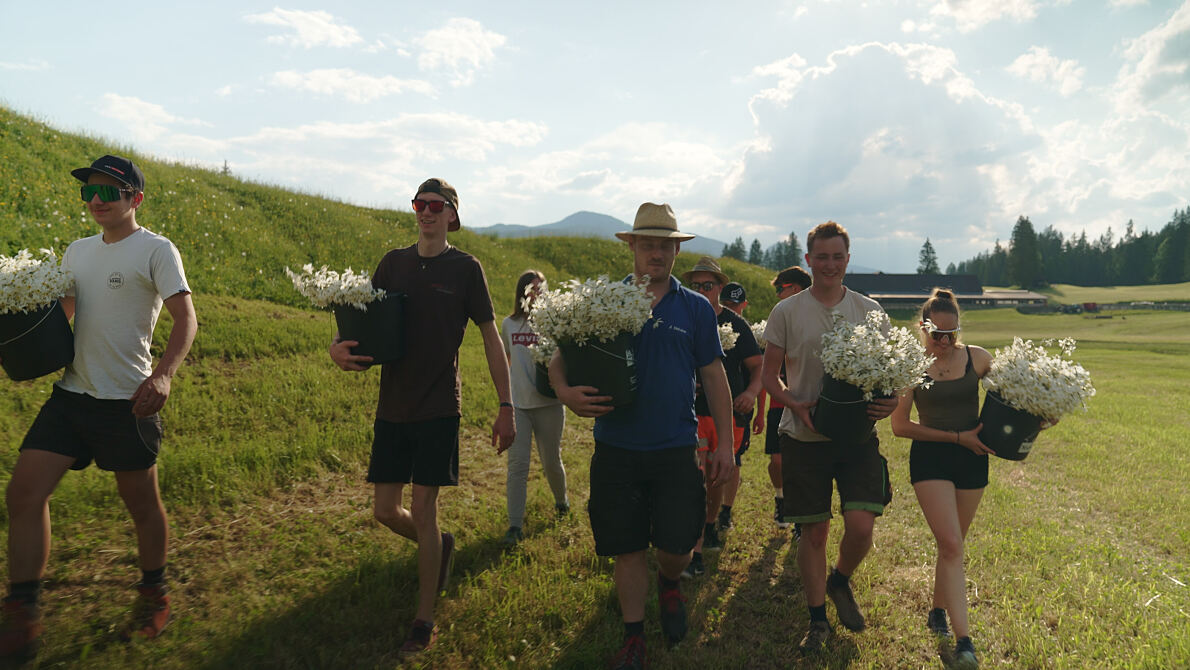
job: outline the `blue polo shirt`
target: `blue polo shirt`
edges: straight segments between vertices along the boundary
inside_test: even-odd
[[[642,451],[697,445],[697,420],[694,412],[695,370],[712,362],[723,355],[717,330],[716,316],[708,301],[701,295],[680,285],[676,278],[670,276],[670,290],[653,309],[652,316],[635,339],[635,362],[638,387],[636,401],[595,419],[594,436],[596,441],[620,448]]]

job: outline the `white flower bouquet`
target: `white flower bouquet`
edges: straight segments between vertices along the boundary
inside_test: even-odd
[[[907,328],[891,327],[888,315],[881,311],[869,311],[863,324],[852,324],[836,313],[832,329],[823,334],[821,356],[825,373],[838,380],[857,386],[863,393],[863,400],[871,400],[875,394],[890,396],[900,391],[926,383],[926,371],[934,361],[934,357],[927,354],[923,345]]]
[[[739,335],[729,323],[718,325],[718,334],[722,350],[726,352],[734,348],[739,337]]]
[[[557,344],[566,363],[568,382],[572,385],[586,385],[599,389],[601,395],[611,395],[613,407],[634,401],[636,385],[633,339],[652,317],[652,296],[647,290],[647,277],[638,282],[611,282],[606,275],[580,282],[576,278],[565,282],[560,288],[540,293],[534,301],[528,317],[530,326],[538,335]]]
[[[767,342],[764,337],[764,334],[767,327],[767,320],[763,320],[751,325],[751,329],[758,346],[762,351],[765,349]]]
[[[1017,337],[1009,347],[995,350],[991,368],[983,380],[984,388],[994,392],[1008,405],[1050,422],[1079,408],[1086,410],[1086,400],[1096,394],[1088,370],[1070,360],[1076,346],[1074,339],[1044,340],[1040,345]],[[1045,349],[1056,345],[1061,351],[1060,355],[1051,354]]]
[[[45,260],[36,259],[26,248],[11,257],[0,255],[0,314],[28,313],[43,310],[65,295],[72,283],[72,277],[61,268],[53,251],[49,249],[39,249]]]
[[[549,362],[557,348],[557,344],[553,340],[546,336],[539,334],[537,343],[529,346],[528,349],[532,360],[535,364],[548,367]]]
[[[369,303],[384,297],[385,290],[373,288],[367,273],[356,274],[350,267],[341,273],[328,269],[325,265],[316,271],[312,264],[305,264],[300,274],[292,271],[286,266],[285,272],[299,293],[307,298],[316,306],[322,308],[333,307],[337,305],[350,305],[366,312]]]
[[[68,319],[58,302],[72,286],[72,277],[61,268],[52,250],[40,249],[43,260],[37,259],[26,249],[11,257],[0,255],[0,363],[11,380],[20,381],[44,376],[69,364],[74,359],[74,342]]]

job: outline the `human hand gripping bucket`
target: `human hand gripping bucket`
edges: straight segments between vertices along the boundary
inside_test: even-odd
[[[395,361],[402,357],[404,350],[404,308],[405,294],[392,292],[366,305],[368,309],[362,310],[352,305],[334,305],[334,313],[340,340],[354,340],[360,343],[351,350],[353,355],[372,356],[374,365]]]
[[[598,389],[598,395],[612,395],[611,406],[618,407],[630,404],[635,400],[637,385],[635,359],[634,334],[623,332],[611,341],[605,342],[590,340],[582,346],[562,342],[558,345],[566,366],[567,383],[572,386],[591,386]]]

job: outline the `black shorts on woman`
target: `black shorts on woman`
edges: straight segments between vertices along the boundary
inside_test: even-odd
[[[967,431],[978,425],[978,379],[968,348],[963,377],[951,380],[934,381],[929,389],[914,389],[914,398],[922,425],[946,431]],[[979,455],[956,443],[913,440],[910,454],[910,479],[913,484],[923,481],[936,480],[951,481],[959,490],[982,489],[988,484],[988,456]]]

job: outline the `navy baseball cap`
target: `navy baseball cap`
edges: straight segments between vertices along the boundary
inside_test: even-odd
[[[746,292],[744,287],[740,284],[736,282],[730,282],[724,285],[720,298],[723,301],[735,303],[741,303],[746,301]]]
[[[101,173],[112,177],[138,191],[144,191],[145,181],[143,173],[131,160],[113,155],[106,155],[92,162],[91,167],[79,168],[72,171],[71,175],[85,184],[93,173]]]

